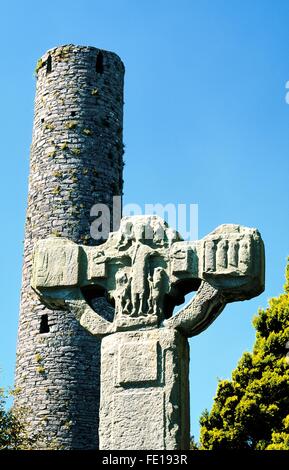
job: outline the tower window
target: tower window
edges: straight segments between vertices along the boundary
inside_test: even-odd
[[[99,52],[96,59],[96,72],[102,74],[103,72],[103,56],[102,52]]]
[[[49,55],[46,62],[46,74],[50,73],[52,70],[52,60],[51,55]]]
[[[41,316],[40,327],[40,331],[39,329],[40,334],[47,333],[49,332],[48,316],[49,315],[45,314]]]

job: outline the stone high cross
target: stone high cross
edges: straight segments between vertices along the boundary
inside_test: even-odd
[[[66,239],[53,237],[41,240],[35,245],[32,286],[48,308],[72,311],[82,326],[95,336],[103,338],[101,349],[101,391],[99,436],[101,449],[109,450],[156,449],[188,449],[190,436],[189,429],[189,390],[188,379],[189,351],[187,338],[198,334],[210,325],[222,311],[227,303],[251,298],[264,291],[264,249],[261,237],[257,230],[236,225],[222,225],[203,239],[196,241],[185,241],[158,216],[123,217],[118,231],[110,234],[106,242],[97,247],[80,246]],[[184,308],[173,316],[174,307],[184,302],[184,295],[193,291],[197,293]],[[97,309],[98,302],[106,302],[107,318],[98,314]]]

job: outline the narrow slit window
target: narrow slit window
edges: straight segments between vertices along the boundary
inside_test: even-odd
[[[102,52],[99,52],[96,59],[96,72],[100,74],[104,73],[103,72],[103,56]]]
[[[40,327],[40,334],[46,333],[50,332],[49,331],[48,316],[49,315],[45,314],[41,316]]]
[[[46,72],[47,74],[51,72],[52,70],[52,59],[51,55],[49,55],[46,62]]]

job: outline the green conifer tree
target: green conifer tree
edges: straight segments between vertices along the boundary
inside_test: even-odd
[[[256,341],[252,353],[245,352],[232,374],[232,379],[220,381],[211,411],[205,411],[200,419],[201,429],[201,449],[245,449],[268,450],[289,450],[289,289],[289,262],[286,271],[286,278],[285,291],[279,297],[270,299],[267,310],[260,310],[253,321],[256,332]]]

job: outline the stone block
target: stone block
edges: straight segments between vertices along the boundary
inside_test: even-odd
[[[107,336],[102,340],[101,359],[101,371],[102,377],[101,386],[100,421],[100,450],[135,450],[139,449],[152,450],[173,450],[189,448],[189,389],[188,384],[189,348],[187,340],[175,330],[161,328],[117,333]]]
[[[77,286],[78,282],[78,259],[79,247],[68,240],[53,238],[42,240],[38,242],[34,255],[34,265],[32,286],[35,288],[50,288],[62,286]]]

